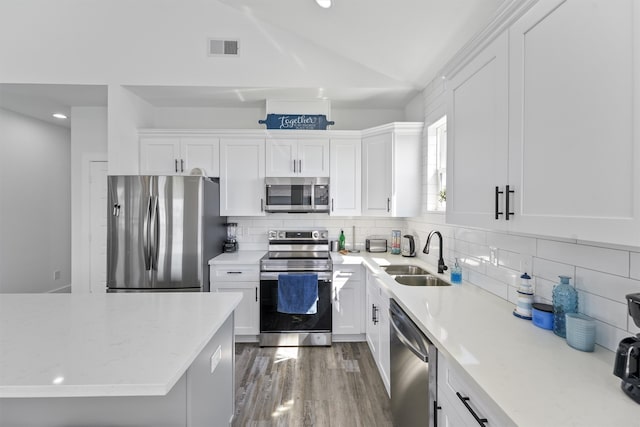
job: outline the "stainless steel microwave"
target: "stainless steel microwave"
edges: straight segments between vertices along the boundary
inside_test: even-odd
[[[329,178],[325,177],[282,177],[276,178],[271,177],[265,178],[266,196],[265,212],[287,212],[291,213],[310,212],[329,212]]]

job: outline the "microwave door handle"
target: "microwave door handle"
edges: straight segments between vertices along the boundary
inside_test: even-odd
[[[312,184],[311,187],[311,208],[313,212],[315,209],[315,190],[316,186]]]

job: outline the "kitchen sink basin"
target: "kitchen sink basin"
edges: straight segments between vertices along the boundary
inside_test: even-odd
[[[428,274],[424,275],[399,275],[395,276],[395,281],[401,284],[409,286],[450,286],[450,283],[446,282],[435,276]]]
[[[411,265],[402,264],[398,265],[394,265],[380,266],[388,274],[393,276],[398,275],[424,275],[429,274],[429,272],[416,265]]]

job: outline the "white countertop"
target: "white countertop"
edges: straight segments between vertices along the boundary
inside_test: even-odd
[[[209,260],[209,265],[241,264],[249,264],[258,263],[262,257],[266,254],[266,250],[262,251],[239,251],[231,253],[223,253]]]
[[[551,331],[540,329],[530,322],[513,316],[514,305],[468,283],[446,287],[417,287],[400,285],[377,266],[388,264],[416,264],[435,272],[437,267],[425,263],[416,258],[405,258],[397,255],[364,253],[344,256],[332,253],[334,263],[366,263],[382,280],[392,297],[398,302],[445,357],[456,365],[481,387],[494,404],[517,425],[522,427],[559,426],[640,426],[640,405],[636,404],[621,391],[619,379],[613,375],[614,353],[600,346],[592,353],[582,352],[571,348]],[[447,275],[438,275],[447,280]]]
[[[241,293],[157,293],[147,294],[134,293],[126,294],[0,294],[0,397],[60,397],[165,395],[174,385],[240,302]]]

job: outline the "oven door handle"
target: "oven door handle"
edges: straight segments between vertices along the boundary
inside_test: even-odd
[[[278,280],[278,276],[282,274],[291,274],[302,273],[304,272],[260,272],[260,280]],[[331,282],[332,280],[332,272],[315,272],[309,271],[304,273],[314,273],[318,275],[318,281]]]

